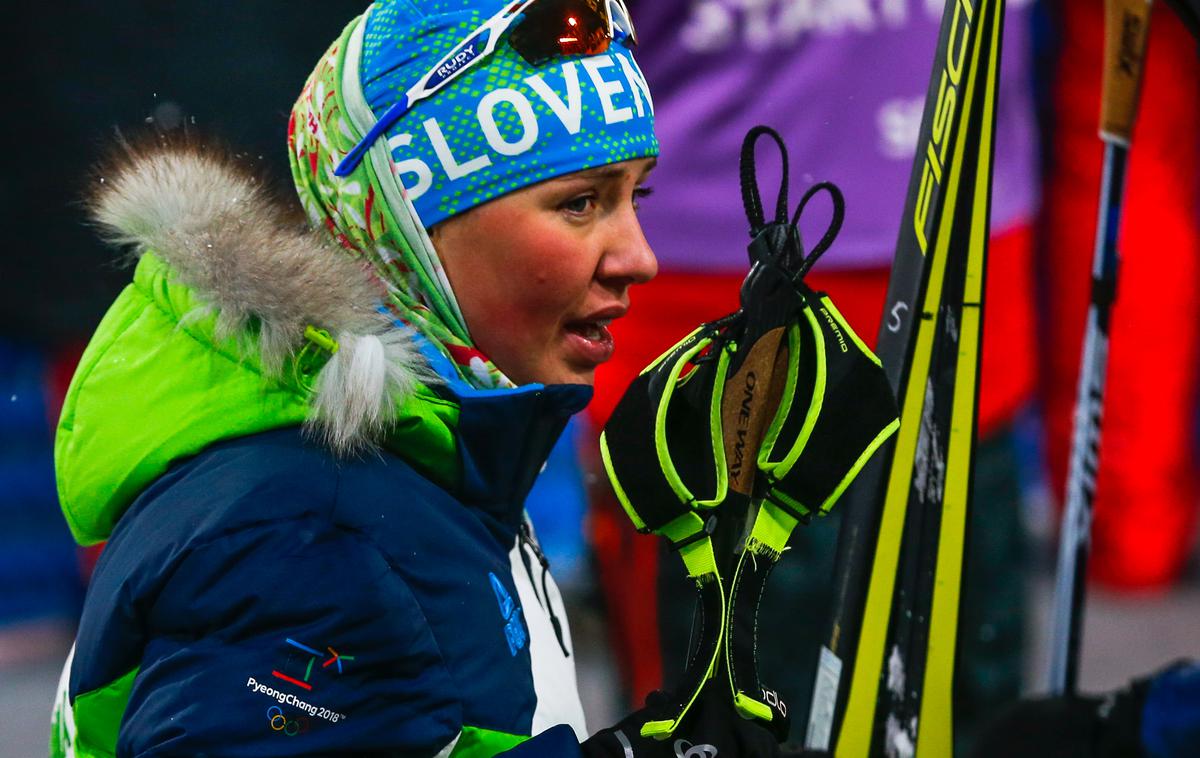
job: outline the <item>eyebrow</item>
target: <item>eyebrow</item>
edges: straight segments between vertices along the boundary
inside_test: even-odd
[[[623,177],[627,171],[618,164],[608,164],[606,165],[584,170],[572,175],[578,178],[598,179],[617,178]],[[655,157],[646,165],[644,169],[640,174],[639,179],[645,178],[653,168],[657,167],[657,158]]]

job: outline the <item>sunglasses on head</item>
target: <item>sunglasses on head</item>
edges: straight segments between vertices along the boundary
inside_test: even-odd
[[[357,167],[370,147],[418,102],[434,94],[494,51],[506,33],[509,45],[529,63],[536,66],[558,57],[598,55],[607,51],[612,41],[619,40],[629,48],[637,45],[637,37],[624,0],[516,0],[485,21],[456,46],[406,92],[406,96],[390,108],[340,162],[333,173],[340,177],[347,176]]]

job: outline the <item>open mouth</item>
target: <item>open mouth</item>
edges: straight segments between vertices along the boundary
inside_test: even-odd
[[[607,327],[612,323],[613,319],[598,319],[596,320],[571,322],[566,325],[567,330],[591,342],[610,342],[612,338]]]

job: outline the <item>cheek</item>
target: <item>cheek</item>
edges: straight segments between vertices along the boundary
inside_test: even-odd
[[[496,267],[495,280],[503,283],[501,291],[494,293],[498,308],[529,328],[553,329],[564,319],[574,315],[585,298],[593,276],[593,266],[589,265],[577,241],[553,235],[530,235],[521,235]]]
[[[586,232],[567,225],[559,216],[525,206],[515,194],[481,206],[444,228],[439,242],[442,259],[474,343],[517,383],[564,380],[563,323],[585,315],[601,251]]]
[[[564,322],[577,312],[582,297],[561,285],[560,280],[548,276],[518,283],[515,290],[498,304],[499,318],[488,330],[500,332],[493,335],[493,340],[530,349],[555,340]]]

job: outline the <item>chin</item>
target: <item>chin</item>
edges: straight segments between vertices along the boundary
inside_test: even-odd
[[[545,384],[564,384],[585,385],[590,387],[594,387],[595,379],[595,372],[593,370],[585,372],[569,372],[554,380]]]
[[[548,373],[549,378],[542,380],[542,384],[572,384],[593,387],[595,382],[595,367],[585,368],[578,368],[565,366]]]
[[[596,367],[578,367],[567,364],[561,364],[556,366],[546,367],[542,369],[534,368],[521,372],[505,372],[513,382],[519,386],[532,383],[539,383],[545,385],[566,384],[585,385],[594,388]]]

